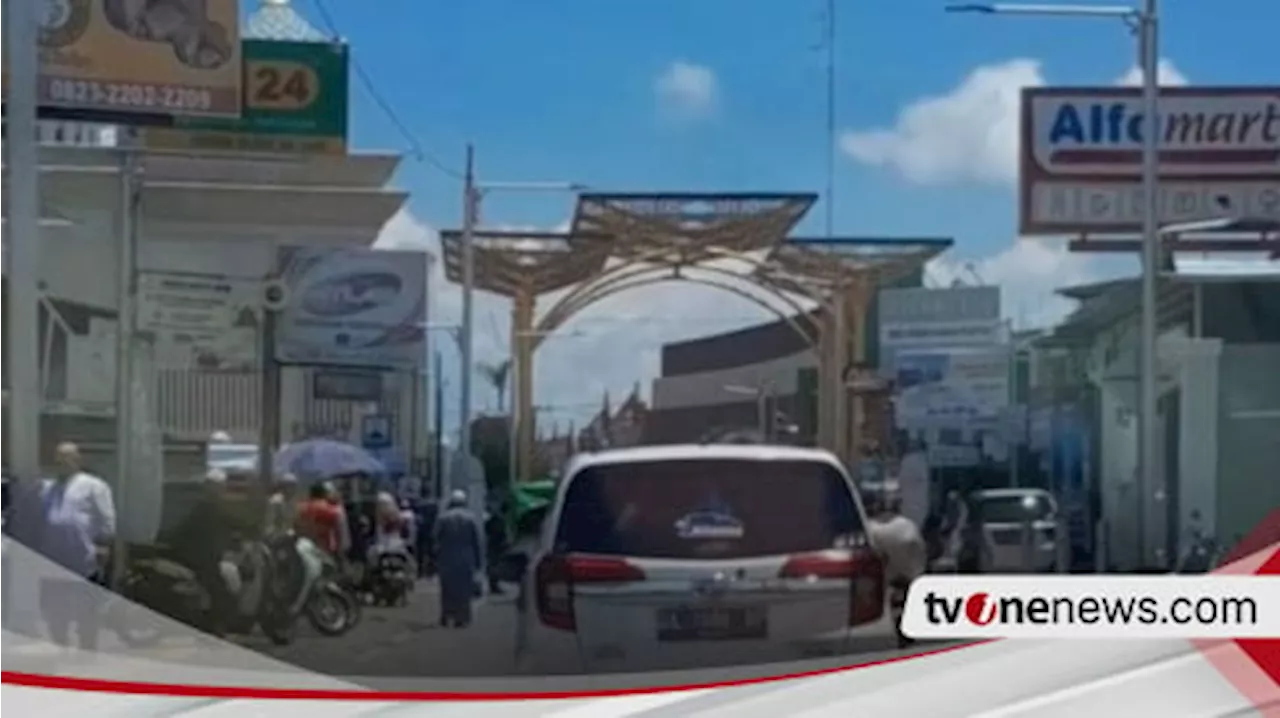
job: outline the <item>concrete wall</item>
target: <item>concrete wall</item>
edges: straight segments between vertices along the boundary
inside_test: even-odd
[[[1218,480],[1216,515],[1216,529],[1219,540],[1230,544],[1256,527],[1269,512],[1280,505],[1280,344],[1260,344],[1226,345],[1221,355],[1217,470]]]
[[[712,371],[657,378],[653,381],[652,396],[653,408],[657,410],[739,403],[744,401],[744,395],[726,390],[726,386],[760,387],[770,383],[774,396],[790,396],[797,392],[797,374],[800,369],[816,366],[816,357],[812,351],[803,351],[789,356],[747,365]]]

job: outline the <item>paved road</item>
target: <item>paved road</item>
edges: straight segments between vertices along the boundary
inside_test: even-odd
[[[346,676],[374,676],[473,677],[510,675],[514,668],[515,611],[513,594],[487,597],[476,605],[473,625],[465,629],[442,628],[438,624],[439,596],[436,582],[420,582],[407,607],[366,607],[362,623],[346,635],[334,638],[317,634],[307,624],[300,628],[298,640],[286,647],[271,646],[263,637],[245,639],[241,644],[273,657],[313,671]]]
[[[515,626],[516,616],[513,591],[501,596],[488,596],[476,605],[473,625],[463,630],[438,627],[438,590],[434,582],[421,582],[406,608],[366,608],[363,623],[346,636],[331,638],[315,634],[309,625],[302,629],[296,642],[286,647],[273,647],[261,637],[241,643],[276,658],[310,670],[337,676],[379,678],[413,677],[472,678],[521,675],[515,663]],[[915,651],[884,650],[886,646],[854,659],[868,661],[879,660]],[[541,670],[572,675],[578,670],[577,665],[545,666]],[[920,645],[917,650],[939,647]]]

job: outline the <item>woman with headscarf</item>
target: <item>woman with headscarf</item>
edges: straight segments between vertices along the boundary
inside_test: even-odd
[[[374,562],[379,553],[394,551],[407,551],[408,547],[405,537],[404,518],[396,501],[390,493],[380,492],[376,497],[372,544],[370,548],[370,565]]]
[[[445,509],[436,520],[434,530],[441,599],[441,625],[448,627],[466,627],[471,623],[472,603],[475,597],[477,575],[483,563],[483,544],[480,526],[476,518],[468,508],[468,497],[464,491],[455,490],[451,495]]]

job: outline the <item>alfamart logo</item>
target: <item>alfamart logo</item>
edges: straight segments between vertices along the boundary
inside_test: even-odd
[[[903,619],[903,631],[915,638],[1229,638],[1280,637],[1280,580],[1256,576],[925,576],[915,582],[910,589]]]

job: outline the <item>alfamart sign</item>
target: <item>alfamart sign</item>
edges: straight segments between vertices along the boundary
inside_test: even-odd
[[[1143,138],[1149,124],[1143,113],[1140,90],[1133,88],[1037,88],[1024,90],[1022,101],[1020,190],[1020,228],[1023,235],[1132,234],[1140,230],[1144,200],[1140,181]],[[1280,221],[1280,87],[1162,88],[1160,100],[1161,113],[1154,125],[1160,144],[1160,215],[1162,224],[1215,219],[1227,216]]]

